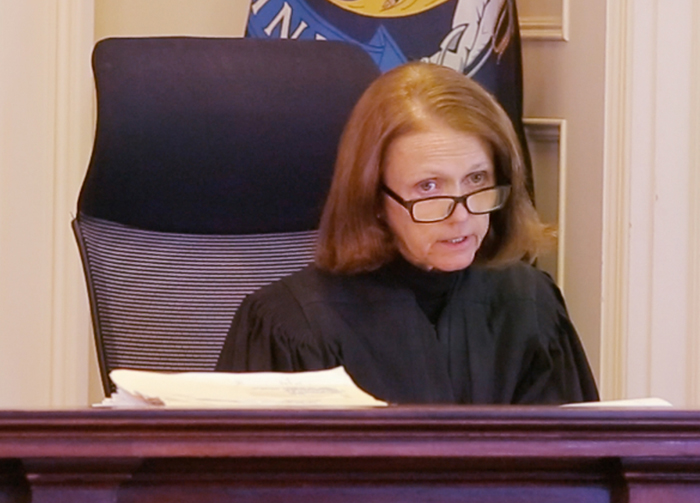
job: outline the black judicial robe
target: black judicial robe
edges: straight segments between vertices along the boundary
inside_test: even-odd
[[[384,270],[354,275],[337,275],[324,272],[312,266],[259,290],[246,298],[236,313],[217,366],[217,371],[296,371],[324,369],[342,365],[358,386],[379,399],[398,404],[438,403],[449,404],[552,404],[598,400],[597,389],[580,341],[568,316],[561,293],[548,275],[525,263],[496,269],[471,266],[458,274],[435,326],[431,323],[417,303],[415,293]]]

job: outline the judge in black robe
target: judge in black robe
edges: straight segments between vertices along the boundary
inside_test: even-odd
[[[377,272],[353,275],[339,275],[324,273],[313,266],[258,291],[245,300],[235,318],[218,364],[218,370],[253,371],[295,371],[325,369],[343,365],[357,385],[377,398],[393,403],[527,404],[553,404],[598,400],[596,387],[584,353],[558,289],[546,274],[524,264],[491,270],[473,266],[460,272],[444,273],[421,271],[400,258]]]
[[[448,68],[413,62],[384,74],[367,90],[353,112],[342,139],[331,189],[322,217],[315,265],[247,296],[235,316],[217,366],[218,371],[297,371],[326,369],[342,365],[359,387],[376,397],[391,403],[550,404],[598,400],[595,382],[558,288],[546,274],[521,261],[523,256],[535,257],[550,231],[540,223],[525,188],[523,160],[511,122],[493,98],[472,81]]]

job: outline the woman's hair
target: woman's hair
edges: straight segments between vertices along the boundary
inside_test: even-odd
[[[553,241],[552,228],[541,223],[526,189],[524,163],[518,138],[507,115],[491,95],[469,78],[449,68],[428,63],[413,62],[400,66],[380,76],[365,92],[355,107],[341,137],[333,180],[321,219],[315,265],[322,269],[338,273],[352,273],[374,270],[391,260],[398,252],[392,232],[383,220],[384,196],[381,187],[388,148],[398,137],[414,132],[429,130],[431,125],[444,124],[456,131],[476,135],[492,148],[497,185],[511,185],[510,197],[503,208],[491,214],[489,229],[475,258],[475,264],[499,265],[527,258],[532,260]]]

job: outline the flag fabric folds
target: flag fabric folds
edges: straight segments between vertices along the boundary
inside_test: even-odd
[[[532,194],[532,176],[522,120],[523,98],[521,45],[515,0],[252,0],[245,36],[252,38],[278,38],[346,41],[360,46],[371,56],[382,72],[411,60],[424,60],[450,67],[476,80],[496,97],[509,115],[520,138],[528,168],[528,187]]]

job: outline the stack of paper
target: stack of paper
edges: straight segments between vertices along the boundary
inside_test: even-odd
[[[624,407],[635,408],[662,407],[672,407],[671,403],[663,399],[655,397],[649,397],[645,398],[627,399],[595,402],[572,403],[563,405],[563,407],[579,407],[602,408],[620,408]]]
[[[387,406],[386,402],[380,401],[358,388],[342,367],[326,370],[293,373],[265,372],[235,373],[201,372],[172,373],[119,369],[111,372],[110,377],[118,389],[111,397],[104,400],[100,405],[106,407],[240,408],[327,408],[367,406]]]

